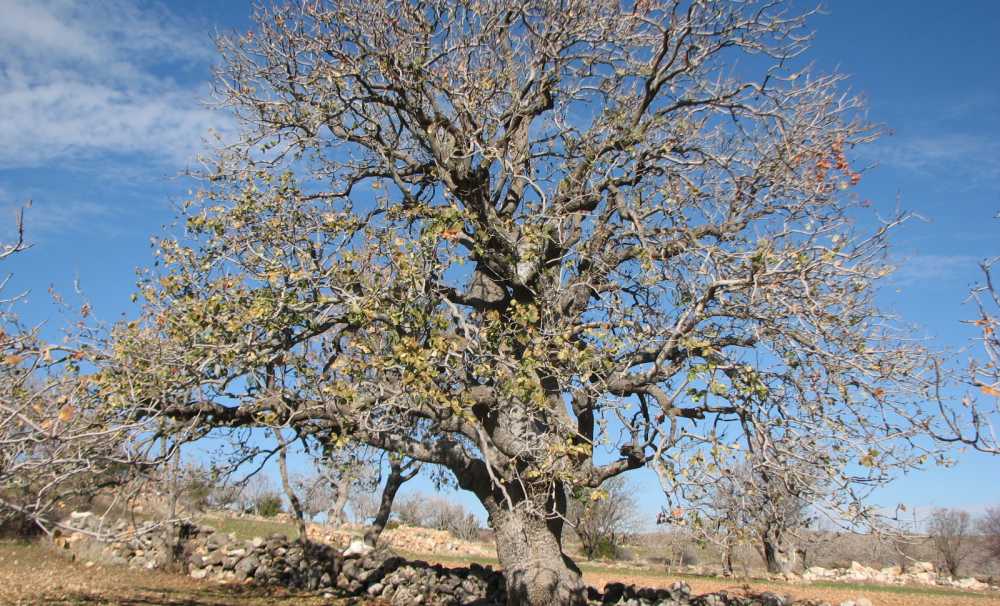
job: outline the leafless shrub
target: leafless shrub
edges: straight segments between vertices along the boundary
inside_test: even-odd
[[[448,531],[457,538],[470,541],[477,539],[480,528],[479,522],[475,515],[469,512],[460,504],[439,495],[428,495],[418,492],[409,495],[398,503],[395,509],[395,514],[399,522],[407,525]]]

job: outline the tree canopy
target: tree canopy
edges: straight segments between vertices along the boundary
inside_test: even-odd
[[[577,603],[584,599],[578,569],[561,553],[561,528],[568,495],[642,466],[655,466],[668,485],[701,468],[714,474],[735,448],[753,448],[763,435],[795,446],[782,453],[842,486],[875,484],[926,455],[915,437],[927,358],[874,303],[877,283],[891,271],[885,256],[888,234],[905,216],[881,219],[850,191],[863,175],[850,153],[878,135],[857,99],[842,91],[842,77],[795,68],[808,43],[804,18],[779,2],[447,2],[443,1],[303,2],[258,11],[253,31],[223,39],[217,93],[243,126],[240,140],[223,148],[200,175],[204,185],[187,207],[185,234],[156,241],[160,267],[143,276],[144,319],[119,327],[100,381],[140,411],[173,419],[186,440],[223,426],[283,426],[332,447],[357,442],[445,468],[483,503],[495,532],[512,604]]]

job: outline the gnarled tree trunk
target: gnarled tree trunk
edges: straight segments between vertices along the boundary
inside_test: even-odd
[[[350,496],[352,477],[344,475],[335,481],[336,497],[332,506],[327,512],[327,523],[332,526],[339,527],[345,523],[345,517],[344,512]]]
[[[551,606],[560,605],[574,606],[586,604],[586,593],[579,568],[564,554],[561,543],[561,520],[543,520],[525,511],[500,510],[490,514],[490,525],[494,530],[498,555],[506,581],[509,606]]]
[[[519,486],[508,484],[505,492],[492,485],[487,490],[481,485],[476,492],[489,515],[489,525],[494,531],[498,556],[505,577],[509,606],[581,606],[586,604],[586,588],[582,580],[581,571],[563,551],[562,540],[564,517],[566,513],[566,500],[561,486],[543,496],[528,497],[518,490]]]
[[[762,539],[763,547],[763,554],[768,573],[786,575],[792,573],[796,563],[798,553],[792,541],[782,533],[767,532]]]

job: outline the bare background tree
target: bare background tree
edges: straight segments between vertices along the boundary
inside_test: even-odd
[[[11,276],[0,277],[0,528],[13,525],[21,530],[36,529],[51,533],[57,527],[72,528],[72,521],[64,519],[60,508],[92,504],[96,496],[105,497],[97,504],[108,510],[124,504],[157,465],[173,459],[173,450],[161,448],[155,429],[155,414],[139,413],[127,404],[128,391],[110,399],[103,385],[86,371],[101,362],[105,333],[91,323],[91,308],[85,301],[77,310],[54,294],[55,305],[73,319],[65,326],[63,339],[54,342],[42,337],[42,326],[27,326],[20,321],[16,308],[26,293],[11,294],[5,289]],[[27,249],[23,226],[23,212],[16,213],[16,242],[0,245],[0,262]]]
[[[635,497],[635,487],[630,484],[625,476],[617,476],[604,483],[600,489],[585,490],[573,496],[568,509],[568,520],[573,532],[580,541],[583,553],[589,559],[618,557],[625,542],[641,528],[638,513],[638,503]]]
[[[673,485],[666,490],[674,496],[683,498],[684,519],[691,530],[704,540],[718,545],[726,557],[728,574],[733,572],[730,559],[734,550],[741,545],[751,545],[758,551],[769,573],[787,575],[802,565],[802,556],[807,540],[804,533],[815,521],[814,505],[836,502],[838,498],[828,495],[826,461],[800,458],[796,452],[799,448],[812,453],[807,437],[797,438],[790,444],[785,436],[751,434],[746,437],[751,449],[730,451],[730,457],[715,456],[716,465],[702,467],[700,473],[687,474],[673,479]],[[692,456],[701,456],[701,450],[696,450]],[[664,521],[672,521],[672,516],[666,516]]]
[[[980,264],[982,282],[973,287],[968,299],[975,304],[978,318],[967,322],[981,332],[976,344],[976,355],[970,358],[967,368],[959,372],[960,381],[969,387],[971,391],[962,398],[961,407],[950,406],[945,398],[938,394],[941,416],[928,424],[928,428],[935,437],[946,442],[957,442],[969,445],[980,451],[991,454],[1000,454],[1000,440],[996,423],[1000,422],[1000,295],[995,282],[994,269],[1000,262],[1000,256],[985,259]],[[995,218],[1000,219],[1000,213]]]
[[[906,216],[874,217],[849,190],[863,175],[847,156],[878,135],[836,76],[796,70],[808,41],[804,18],[780,2],[598,2],[302,2],[258,11],[253,32],[223,39],[218,93],[243,124],[242,139],[220,152],[202,174],[204,186],[187,208],[186,235],[159,239],[160,268],[142,284],[144,320],[120,327],[100,379],[133,395],[132,414],[171,418],[174,430],[195,439],[217,428],[278,427],[332,447],[359,444],[448,469],[459,487],[475,495],[489,514],[511,604],[584,604],[581,573],[563,551],[562,536],[569,498],[641,466],[654,466],[670,491],[703,468],[708,473],[760,436],[780,436],[790,451],[768,459],[767,474],[788,478],[787,462],[806,459],[824,472],[826,508],[862,525],[878,513],[861,502],[865,493],[932,454],[919,435],[930,379],[928,357],[873,303],[877,284],[886,274],[887,235]]]
[[[400,524],[448,531],[457,538],[465,540],[477,540],[480,525],[474,514],[470,512],[462,505],[445,496],[439,495],[431,495],[421,492],[415,492],[401,499],[395,509],[396,516]]]
[[[971,551],[973,538],[972,534],[974,530],[971,516],[968,512],[956,509],[938,508],[932,513],[927,524],[927,533],[932,539],[945,567],[950,575],[957,578],[962,564]]]
[[[987,509],[980,523],[980,529],[984,539],[987,552],[991,558],[1000,563],[1000,506],[987,508]]]

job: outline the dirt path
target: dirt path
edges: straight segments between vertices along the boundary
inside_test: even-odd
[[[738,580],[672,576],[652,573],[647,574],[622,571],[603,571],[585,570],[584,578],[587,583],[599,588],[610,582],[619,582],[649,587],[668,587],[675,581],[682,580],[690,585],[695,595],[723,590],[734,593],[771,591],[782,595],[787,594],[796,599],[824,600],[836,605],[844,601],[866,597],[876,606],[1000,606],[1000,594],[987,594],[955,591],[946,589],[881,586],[856,586],[832,587],[803,584],[752,582],[748,584]]]

